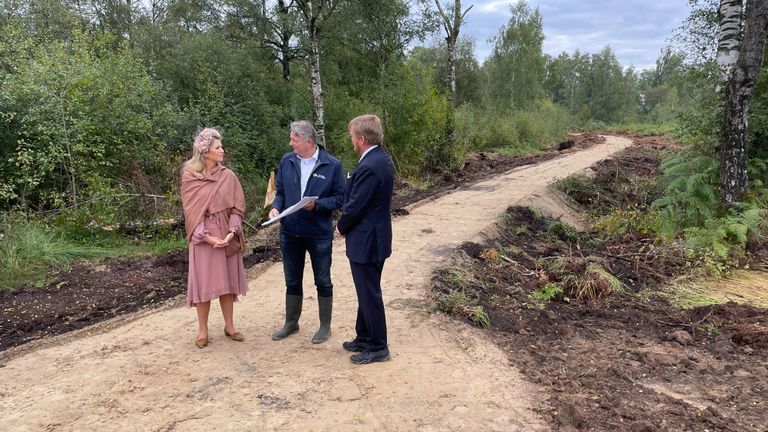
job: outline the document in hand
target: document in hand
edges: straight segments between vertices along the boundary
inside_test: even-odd
[[[302,209],[306,205],[310,202],[315,200],[319,198],[318,196],[307,196],[302,198],[299,202],[285,209],[277,216],[261,224],[261,226],[266,226],[275,222],[281,219]]]

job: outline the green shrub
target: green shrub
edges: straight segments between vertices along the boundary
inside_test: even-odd
[[[466,151],[475,151],[500,149],[506,154],[519,155],[538,151],[563,138],[571,125],[567,113],[564,108],[543,100],[531,110],[519,111],[511,113],[505,113],[477,107],[467,104],[458,108],[455,115],[456,130],[455,134],[458,145]]]
[[[489,317],[481,305],[477,305],[468,309],[467,313],[468,313],[470,321],[482,327],[489,327],[491,323]]]
[[[594,227],[599,230],[607,233],[609,237],[615,238],[636,232],[645,237],[655,235],[661,230],[662,221],[661,216],[658,212],[652,211],[644,211],[634,208],[627,209],[617,209],[607,215],[601,217],[595,222]]]
[[[435,308],[438,310],[448,314],[451,314],[458,306],[466,304],[468,300],[466,296],[462,291],[458,290],[452,290],[448,293],[440,295],[436,301]]]
[[[540,289],[530,294],[529,297],[534,304],[539,308],[543,308],[547,302],[563,299],[563,291],[562,287],[555,283],[550,282],[541,287]]]

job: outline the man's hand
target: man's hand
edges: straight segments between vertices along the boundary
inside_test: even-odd
[[[269,219],[273,219],[273,218],[278,216],[280,212],[277,209],[273,208],[274,209],[271,209],[268,215]]]
[[[315,206],[315,200],[311,201],[302,208],[305,210],[310,211],[314,210]]]

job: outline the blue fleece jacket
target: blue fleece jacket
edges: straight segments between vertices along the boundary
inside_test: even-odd
[[[333,239],[332,212],[342,207],[344,196],[344,177],[340,161],[329,155],[325,150],[320,149],[317,162],[308,180],[304,196],[318,196],[313,211],[302,210],[281,219],[281,231],[290,235],[320,239]],[[295,153],[289,152],[282,157],[276,177],[276,196],[271,207],[282,212],[286,208],[298,202],[301,198],[301,172],[299,159]]]

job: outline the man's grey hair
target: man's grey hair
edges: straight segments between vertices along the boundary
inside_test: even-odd
[[[303,120],[298,121],[290,123],[290,130],[296,134],[303,139],[311,139],[312,143],[318,146],[318,136],[317,132],[314,127],[310,122]]]

